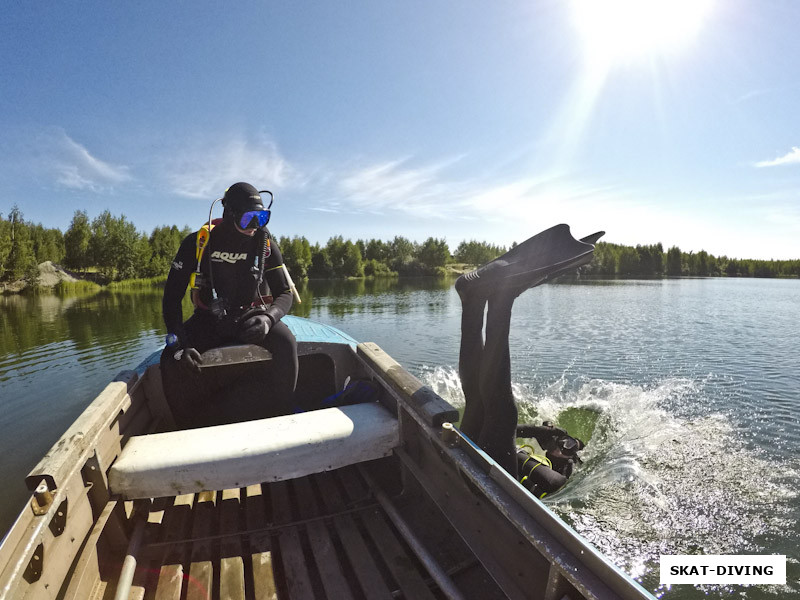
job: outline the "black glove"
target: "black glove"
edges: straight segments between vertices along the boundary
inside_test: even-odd
[[[531,424],[518,424],[516,428],[516,437],[523,438],[545,438],[549,437],[554,438],[568,436],[567,432],[560,428],[555,427],[551,425],[543,425],[539,426]]]
[[[266,314],[258,314],[243,321],[240,327],[240,330],[237,337],[241,342],[251,344],[256,344],[262,341],[266,336],[272,325],[271,319]]]
[[[183,368],[199,374],[202,363],[202,359],[200,354],[194,347],[189,347],[178,351],[174,354],[174,358],[179,361],[179,365]]]

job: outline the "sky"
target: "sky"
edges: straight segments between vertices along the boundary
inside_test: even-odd
[[[800,2],[790,0],[432,0],[318,2],[312,1],[197,2],[7,2],[0,25],[0,214],[17,205],[27,220],[66,231],[76,210],[127,216],[144,233],[164,224],[197,227],[207,218],[210,205],[233,183],[244,180],[275,194],[270,228],[275,236],[301,236],[323,244],[334,234],[350,239],[445,238],[453,251],[463,239],[510,245],[558,223],[569,223],[576,238],[605,229],[605,241],[629,245],[657,243],[737,258],[800,259]]]

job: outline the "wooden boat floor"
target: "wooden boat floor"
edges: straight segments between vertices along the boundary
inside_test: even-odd
[[[163,600],[272,599],[432,599],[444,596],[376,499],[356,467],[347,467],[298,479],[214,492],[203,492],[154,501],[150,508],[142,546],[130,598]],[[435,533],[431,526],[425,545],[460,589],[473,591],[464,597],[503,598],[492,581],[453,531]],[[439,514],[424,515],[427,509],[417,506],[407,512],[411,524],[430,518],[447,523]],[[95,589],[97,598],[113,598],[115,581]]]

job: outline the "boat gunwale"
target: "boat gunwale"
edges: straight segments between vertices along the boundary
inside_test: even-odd
[[[518,526],[526,526],[525,517],[530,518],[536,526],[543,528],[552,539],[547,541],[536,538],[533,531],[525,529],[525,536],[541,555],[551,563],[559,564],[566,578],[574,585],[583,586],[575,577],[581,565],[586,565],[599,582],[624,598],[649,599],[654,597],[627,574],[615,565],[524,487],[458,429],[453,427],[459,437],[459,442],[453,447],[436,435],[428,436],[439,454],[446,455],[448,462],[479,489],[485,497],[509,522]],[[400,448],[396,452],[407,465],[415,462],[404,449]],[[564,553],[557,547],[552,549],[548,543],[555,543],[573,557],[573,561],[564,560]],[[426,426],[413,412],[408,411],[421,427]],[[591,565],[587,564],[577,556],[592,557]],[[622,582],[622,585],[613,585],[609,582]]]

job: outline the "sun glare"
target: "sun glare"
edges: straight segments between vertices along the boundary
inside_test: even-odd
[[[696,37],[707,18],[711,9],[712,0],[573,0],[573,11],[576,24],[584,41],[590,58],[610,66],[616,63],[628,63],[674,52]]]

